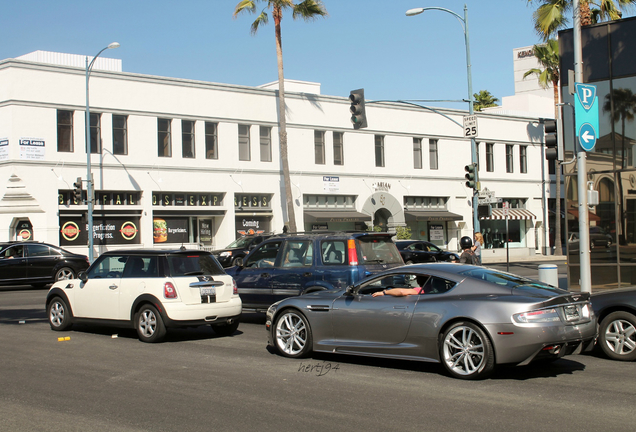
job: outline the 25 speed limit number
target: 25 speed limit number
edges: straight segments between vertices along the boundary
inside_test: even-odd
[[[477,137],[478,133],[477,122],[477,118],[475,115],[463,116],[464,132],[464,137],[469,138]]]

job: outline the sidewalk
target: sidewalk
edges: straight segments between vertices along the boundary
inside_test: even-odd
[[[560,256],[548,255],[536,254],[522,257],[516,256],[512,257],[511,255],[509,262],[511,263],[536,262],[551,262],[565,264],[567,261],[567,256],[564,255]],[[484,256],[482,253],[482,264],[497,263],[506,263],[506,256]]]

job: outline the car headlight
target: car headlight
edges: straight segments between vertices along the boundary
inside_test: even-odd
[[[220,257],[228,257],[232,256],[232,252],[230,251],[224,251],[219,254]]]
[[[536,323],[542,323],[559,322],[561,319],[556,308],[548,309],[524,312],[512,316],[514,322],[519,323],[525,324]]]

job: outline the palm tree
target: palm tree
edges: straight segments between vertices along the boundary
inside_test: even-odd
[[[293,18],[301,18],[307,21],[326,16],[327,12],[323,5],[321,0],[304,0],[298,3],[293,0],[242,0],[237,5],[233,15],[235,19],[240,13],[247,12],[252,14],[257,13],[256,5],[259,1],[267,4],[261,11],[251,26],[251,34],[255,35],[261,25],[267,24],[269,18],[266,10],[270,10],[274,19],[278,72],[279,89],[278,93],[279,105],[279,142],[286,200],[287,218],[285,225],[292,232],[297,232],[289,168],[286,123],[286,111],[284,83],[281,26],[284,10],[291,9]]]
[[[540,5],[533,14],[536,30],[546,41],[552,37],[557,31],[567,25],[568,19],[566,13],[571,11],[573,0],[527,0],[528,3],[532,3]],[[621,9],[626,11],[636,4],[636,0],[580,0],[579,5],[581,25],[583,26],[607,20],[616,20],[622,17]]]
[[[537,75],[540,87],[547,88],[551,85],[553,86],[555,106],[555,118],[557,118],[559,113],[559,88],[560,72],[559,49],[558,42],[554,39],[549,39],[546,44],[534,45],[533,50],[535,56],[543,69],[533,68],[524,73],[523,79],[531,75]],[[559,161],[555,161],[556,187],[556,206],[555,210],[556,214],[555,235],[555,255],[562,255],[561,230],[561,166]]]
[[[489,91],[485,90],[480,90],[479,93],[474,93],[474,106],[473,104],[475,110],[480,111],[484,108],[496,106],[499,99],[493,96]]]

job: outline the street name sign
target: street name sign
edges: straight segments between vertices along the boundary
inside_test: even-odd
[[[596,92],[596,86],[588,84],[579,83],[575,83],[575,128],[580,146],[584,151],[592,151],[598,138],[599,125],[598,102],[598,98]]]

